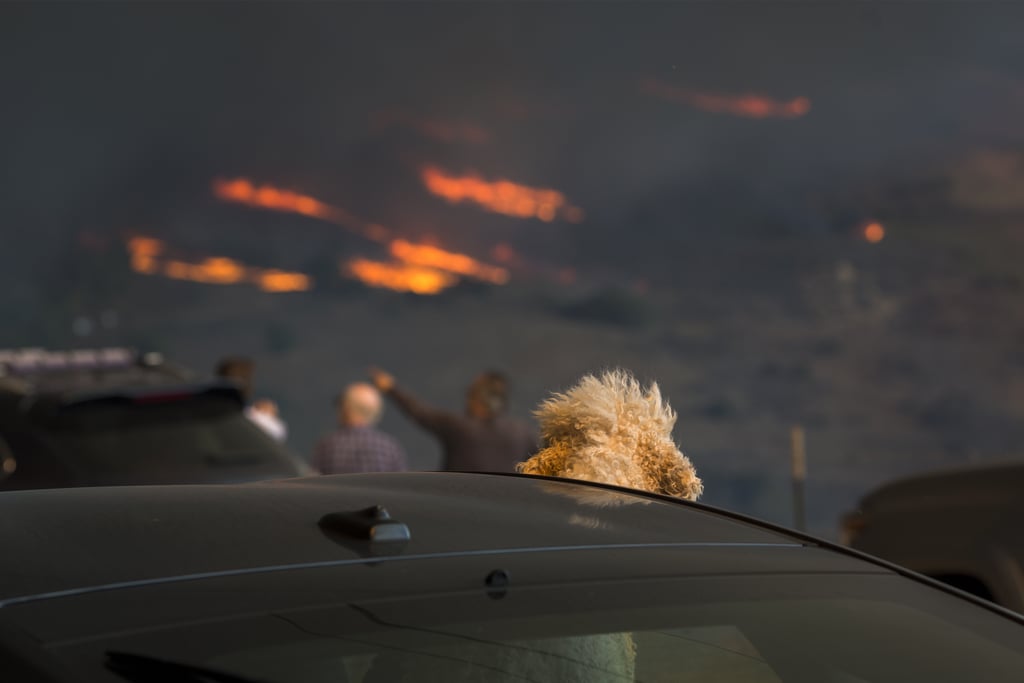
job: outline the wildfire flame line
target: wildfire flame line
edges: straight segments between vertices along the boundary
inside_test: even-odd
[[[130,265],[135,272],[147,275],[162,275],[170,278],[204,283],[225,285],[246,283],[255,285],[266,292],[289,292],[310,290],[312,286],[312,278],[302,273],[247,266],[235,260],[225,257],[209,257],[197,262],[192,262],[165,257],[166,243],[153,237],[135,236],[128,240],[127,245],[130,255]]]
[[[559,216],[571,222],[581,222],[584,217],[582,209],[571,205],[563,193],[552,189],[530,187],[507,180],[488,181],[475,174],[460,176],[450,175],[437,167],[428,165],[421,169],[421,178],[426,188],[433,194],[453,203],[472,202],[491,212],[522,218],[535,218],[549,223]]]
[[[811,103],[807,97],[799,97],[786,101],[779,101],[765,96],[750,94],[732,96],[712,93],[704,93],[685,89],[663,83],[653,79],[646,79],[641,84],[641,90],[645,93],[670,101],[681,103],[711,113],[724,113],[742,117],[759,119],[770,118],[792,119],[802,117],[810,111]]]
[[[361,258],[354,258],[341,267],[342,274],[354,277],[369,286],[425,295],[436,294],[458,283],[459,279],[457,275],[432,268],[401,263],[387,263]]]
[[[389,252],[395,261],[388,263],[361,258],[354,258],[343,264],[340,270],[343,275],[354,277],[369,286],[419,294],[434,294],[458,284],[461,275],[503,286],[509,281],[508,269],[483,263],[467,255],[449,251],[433,245],[413,243],[400,238],[390,241]]]
[[[390,253],[401,262],[411,266],[434,268],[454,274],[471,277],[496,284],[506,284],[509,279],[509,272],[504,268],[484,264],[466,255],[447,251],[436,246],[412,243],[405,240],[397,239],[390,243]]]
[[[380,225],[363,221],[341,208],[328,204],[308,195],[285,189],[281,189],[268,184],[257,185],[244,177],[231,180],[215,179],[212,185],[214,196],[223,201],[238,203],[251,207],[299,214],[329,222],[353,231],[373,241],[384,243],[389,239],[390,234],[387,229]]]

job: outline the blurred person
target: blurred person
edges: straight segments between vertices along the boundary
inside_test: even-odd
[[[516,469],[522,473],[572,478],[617,485],[695,501],[703,492],[703,485],[690,461],[673,441],[672,431],[677,415],[662,397],[657,382],[645,389],[625,370],[612,370],[598,376],[586,375],[572,388],[564,394],[557,393],[541,404],[535,413],[546,447]]]
[[[245,402],[248,406],[252,399],[255,364],[250,358],[238,356],[231,356],[220,359],[215,368],[215,376],[234,383],[239,389]]]
[[[370,376],[375,386],[397,404],[402,412],[439,440],[443,449],[443,460],[441,469],[451,471],[471,471],[514,472],[517,464],[525,460],[538,450],[539,444],[535,433],[526,422],[507,416],[508,380],[503,374],[492,371],[480,373],[467,388],[464,414],[442,410],[426,405],[404,389],[398,387],[392,375],[378,368],[370,368]]]
[[[287,424],[280,418],[277,404],[269,399],[264,398],[253,401],[253,391],[255,364],[250,358],[238,356],[229,356],[220,360],[215,367],[215,375],[221,378],[234,383],[240,388],[245,405],[245,413],[246,417],[277,441],[284,442],[287,437]]]
[[[245,409],[245,415],[253,422],[278,441],[283,442],[287,439],[287,425],[280,419],[277,404],[269,399],[263,398],[257,400]]]
[[[360,382],[348,385],[336,402],[336,414],[338,429],[317,443],[311,463],[314,468],[323,474],[401,471],[408,470],[407,458],[404,451],[396,439],[376,428],[383,411],[383,400],[378,390],[369,384]]]

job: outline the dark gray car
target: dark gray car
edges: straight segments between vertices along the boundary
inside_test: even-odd
[[[306,683],[376,683],[380,681],[567,681],[879,683],[1018,682],[1024,678],[1024,621],[1012,613],[881,561],[713,508],[600,485],[515,475],[407,473],[350,475],[228,486],[157,486],[0,493],[0,671],[11,681],[258,681]]]
[[[0,490],[109,485],[177,483],[224,483],[293,477],[311,473],[310,468],[246,417],[243,397],[238,386],[220,381],[205,381],[153,354],[138,354],[125,348],[69,352],[0,352]]]

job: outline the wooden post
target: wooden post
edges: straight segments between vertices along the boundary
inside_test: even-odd
[[[802,426],[797,425],[791,428],[791,452],[793,499],[794,527],[801,531],[806,531],[805,487],[806,475],[806,463],[805,434]]]

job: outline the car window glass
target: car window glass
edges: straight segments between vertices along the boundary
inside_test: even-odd
[[[108,471],[129,469],[160,468],[167,465],[181,465],[187,462],[212,466],[272,461],[282,452],[279,446],[240,413],[189,420],[178,420],[134,424],[118,429],[102,429],[51,433],[46,436],[59,451],[83,464],[88,463],[89,471],[100,474]],[[175,458],[169,463],[165,458]]]
[[[82,648],[148,653],[264,680],[294,683],[409,681],[517,681],[740,683],[904,683],[908,681],[1018,683],[1024,660],[1020,644],[1021,624],[897,576],[759,576],[669,581],[615,582],[580,586],[522,588],[497,601],[478,592],[437,595],[288,611],[230,625],[218,623],[99,640]]]
[[[683,670],[690,670],[710,681],[718,679],[735,683],[780,683],[780,678],[740,629],[733,625],[683,628],[638,632],[632,636],[636,645],[636,679],[652,683],[675,682]]]
[[[506,638],[507,628],[479,624],[358,634],[317,641],[317,655],[307,642],[301,645],[303,656],[292,646],[237,652],[212,658],[205,665],[250,676],[277,672],[270,680],[316,683],[344,671],[344,680],[362,683],[430,681],[514,683],[532,681],[595,683],[633,681],[648,683],[780,683],[791,681],[825,683],[900,683],[923,680],[933,683],[957,683],[970,674],[989,682],[1015,680],[1010,673],[1024,667],[1024,656],[971,637],[961,628],[897,606],[833,601],[802,605],[778,603],[726,606],[737,623],[599,632],[540,638]],[[517,623],[510,631],[548,630],[544,623]],[[984,662],[992,668],[972,672],[955,662]],[[694,615],[702,621],[717,610],[698,610]],[[863,611],[863,617],[846,623],[844,617]],[[918,654],[936,647],[941,649],[924,659]],[[601,615],[590,615],[592,627],[601,623]]]
[[[285,455],[282,447],[246,418],[237,402],[216,397],[197,397],[185,400],[153,404],[122,401],[99,401],[66,409],[45,424],[44,438],[63,457],[97,476],[113,472],[156,472],[187,467],[215,467],[275,462]]]

